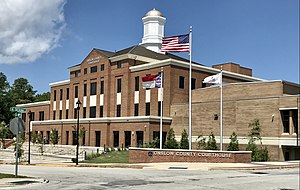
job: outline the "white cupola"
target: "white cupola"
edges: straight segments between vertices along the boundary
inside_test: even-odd
[[[164,37],[164,25],[166,21],[166,19],[162,14],[162,13],[154,8],[154,9],[148,12],[142,19],[144,27],[144,32],[141,45],[148,49],[156,52],[161,53],[162,37]]]

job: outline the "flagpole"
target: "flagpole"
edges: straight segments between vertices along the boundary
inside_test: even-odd
[[[222,120],[223,116],[222,109],[222,98],[223,100],[222,94],[223,78],[222,80],[223,75],[222,72],[223,74],[222,65],[221,68],[221,77],[220,82],[221,80],[220,87],[220,151],[222,151],[223,141],[223,131],[222,131],[223,129],[222,122],[223,124]]]
[[[162,138],[163,130],[163,125],[162,121],[163,113],[163,67],[161,67],[161,85],[160,89],[161,87],[161,93],[160,91],[161,95],[161,99],[160,110],[160,148],[161,150],[163,146],[162,145],[162,140],[163,136]]]
[[[192,70],[192,26],[190,26],[189,37],[189,49],[190,47],[189,52],[190,59],[189,70],[189,131],[188,129],[189,133],[189,150],[193,149],[192,148],[192,107],[191,103],[192,99],[191,92]]]

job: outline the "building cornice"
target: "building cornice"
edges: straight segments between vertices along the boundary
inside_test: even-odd
[[[24,104],[20,104],[16,105],[16,107],[23,108],[33,107],[37,106],[50,105],[50,101],[40,101],[42,102],[37,102]]]
[[[145,62],[150,62],[157,61],[157,59],[154,59],[138,55],[130,54],[123,54],[125,55],[121,55],[109,58],[111,62],[114,62],[127,59],[131,59]]]
[[[81,68],[81,64],[74,66],[68,68],[68,69],[70,72],[80,70]]]
[[[50,83],[49,86],[52,87],[60,86],[70,84],[70,80],[69,79],[67,80],[61,81]]]
[[[160,117],[156,116],[140,116],[136,117],[116,117],[96,118],[79,118],[80,124],[97,123],[115,123],[134,122],[160,122]],[[54,120],[36,121],[32,121],[32,123],[33,125],[38,124],[36,125],[61,124],[75,124],[77,123],[77,119],[64,119],[60,120]],[[163,117],[163,122],[168,124],[172,122],[172,118],[168,117]]]
[[[131,72],[135,72],[145,70],[154,68],[158,68],[171,65],[172,66],[176,66],[185,68],[189,68],[189,63],[187,62],[182,61],[173,59],[165,59],[167,60],[157,61],[146,64],[135,66],[130,67]],[[223,74],[224,76],[236,78],[244,80],[253,81],[264,81],[263,79],[252,77],[245,75],[244,75],[223,70]],[[220,70],[218,69],[213,68],[205,66],[198,64],[192,63],[192,69],[195,70],[202,71],[213,74],[216,74],[220,72]]]

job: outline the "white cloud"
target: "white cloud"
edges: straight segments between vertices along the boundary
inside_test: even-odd
[[[30,62],[34,61],[44,54],[57,46],[61,35],[65,27],[64,12],[63,7],[64,9],[65,0],[1,0],[0,3],[0,64],[10,64]]]

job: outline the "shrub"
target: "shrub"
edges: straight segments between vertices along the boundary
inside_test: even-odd
[[[197,139],[197,145],[198,149],[203,150],[207,149],[206,148],[206,138],[201,135],[199,135]]]
[[[147,144],[143,147],[145,148],[159,148],[159,140],[157,136],[156,138],[151,141],[149,143],[145,143]]]
[[[188,149],[189,147],[189,142],[188,135],[185,129],[184,129],[181,135],[180,148],[183,149]]]
[[[58,130],[55,128],[54,127],[51,131],[50,136],[50,140],[53,145],[58,144],[59,137],[58,134]]]
[[[169,128],[171,129],[168,131],[167,137],[164,148],[170,149],[174,149],[178,148],[178,144],[175,138],[175,136],[173,128]]]
[[[92,153],[94,152],[86,154],[86,158],[84,159],[89,160],[99,157],[101,154],[99,153]]]
[[[239,146],[236,133],[234,131],[230,137],[230,142],[227,148],[228,151],[237,151],[239,150]]]
[[[215,137],[213,133],[211,131],[211,133],[208,140],[206,150],[218,150],[219,149],[216,143]]]

